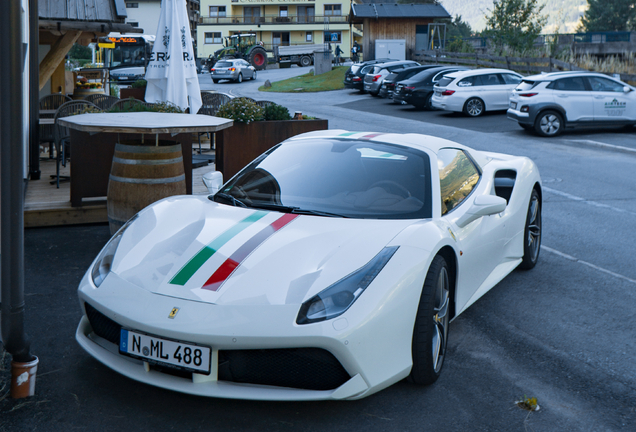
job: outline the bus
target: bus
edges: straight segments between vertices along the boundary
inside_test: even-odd
[[[98,47],[104,51],[102,57],[105,69],[109,70],[110,82],[122,86],[126,86],[145,76],[146,69],[152,52],[155,39],[155,35],[126,34],[111,33],[108,36],[100,38],[98,42]]]

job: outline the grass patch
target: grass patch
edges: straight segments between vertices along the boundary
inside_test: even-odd
[[[291,93],[312,92],[317,92],[334,90],[338,90],[344,88],[344,76],[348,67],[346,66],[334,67],[331,71],[315,76],[311,73],[272,83],[272,87],[266,88],[263,86],[259,87],[259,91],[272,92],[287,92]]]

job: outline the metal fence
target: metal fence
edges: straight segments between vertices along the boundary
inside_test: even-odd
[[[221,25],[244,24],[272,25],[289,24],[322,24],[326,22],[333,24],[348,24],[348,16],[320,15],[291,15],[286,17],[276,16],[269,16],[237,16],[215,17],[200,17],[199,24],[217,24]]]
[[[554,43],[561,44],[594,43],[621,42],[632,42],[636,37],[633,40],[632,32],[623,31],[621,32],[598,32],[580,33],[558,34],[547,34],[538,36],[534,43],[535,46],[541,46]],[[487,48],[490,37],[469,37],[462,40],[474,48]],[[446,44],[452,41],[448,40],[447,39]]]

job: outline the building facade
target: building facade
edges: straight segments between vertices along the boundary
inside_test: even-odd
[[[350,26],[348,19],[350,8],[350,1],[336,0],[200,0],[200,17],[197,34],[198,58],[206,58],[222,47],[224,38],[238,33],[255,33],[258,41],[262,42],[266,50],[271,53],[276,46],[329,43],[334,51],[337,44],[344,53],[342,57],[348,57],[354,37],[361,38],[362,34],[359,30]]]

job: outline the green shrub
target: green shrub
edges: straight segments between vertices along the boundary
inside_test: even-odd
[[[281,120],[291,120],[291,116],[288,109],[285,107],[274,103],[266,106],[263,113],[264,119],[268,121]]]
[[[160,102],[148,105],[140,102],[131,97],[123,106],[113,106],[108,112],[114,113],[125,112],[151,112],[174,113],[183,113],[183,110],[178,106],[170,102]]]
[[[146,88],[147,86],[147,81],[144,79],[137,79],[131,86],[131,88]]]
[[[244,98],[236,98],[221,106],[217,112],[216,116],[233,120],[233,121],[245,123],[249,124],[251,122],[263,120],[263,109],[261,108],[254,102]]]

